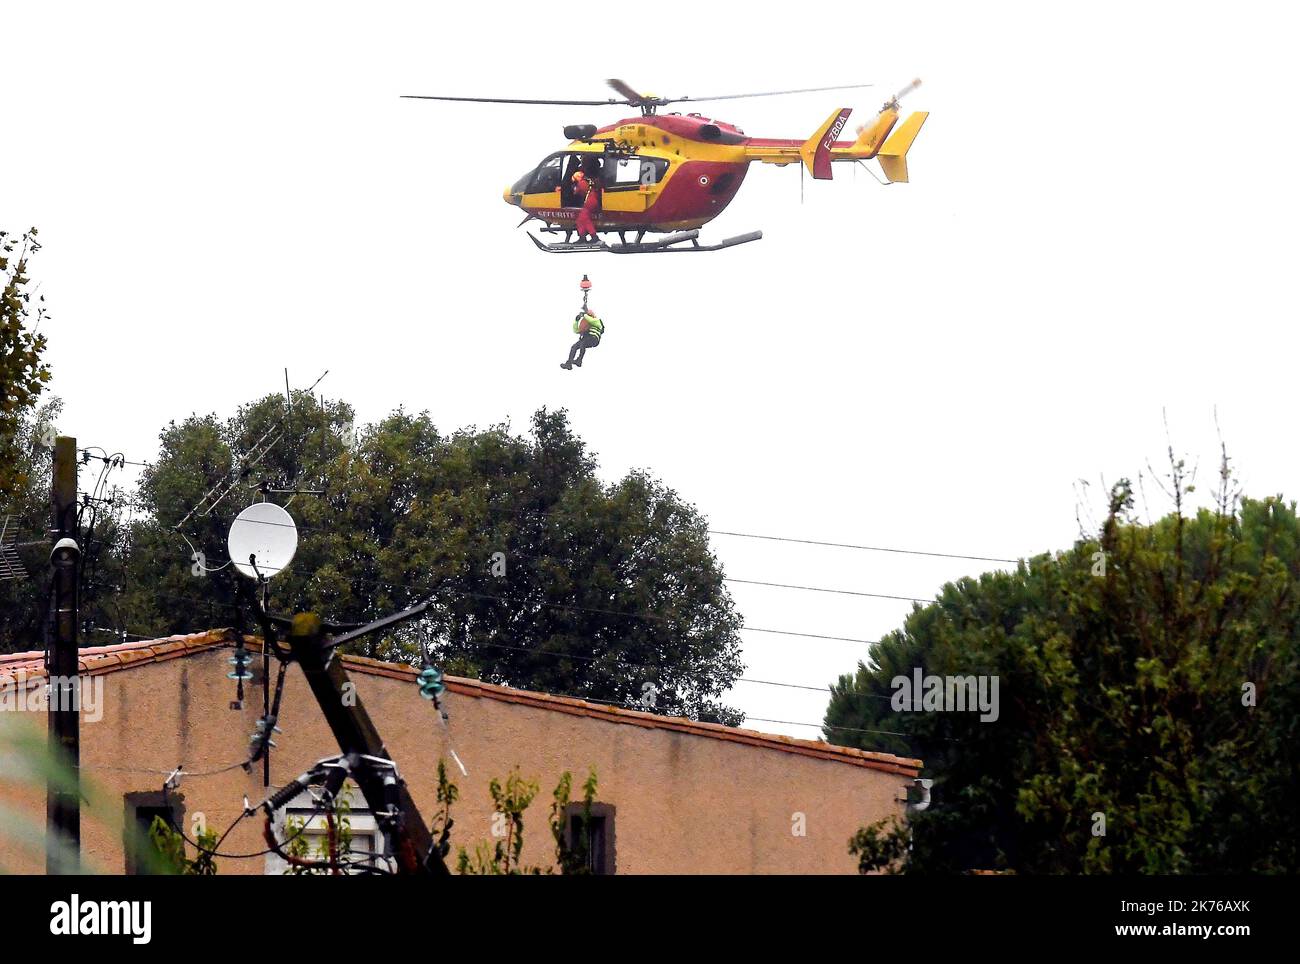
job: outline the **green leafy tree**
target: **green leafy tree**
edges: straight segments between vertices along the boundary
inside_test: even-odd
[[[523,778],[516,769],[510,773],[504,785],[496,777],[490,781],[489,788],[495,806],[494,823],[500,830],[492,844],[482,841],[476,843],[472,854],[464,845],[458,849],[457,873],[471,875],[528,875],[551,874],[555,870],[523,865],[521,861],[525,812],[539,792],[539,783]],[[562,875],[585,875],[589,873],[586,837],[598,784],[596,772],[593,767],[583,785],[583,807],[580,820],[581,832],[573,843],[569,841],[565,826],[572,789],[572,775],[567,770],[563,773],[553,793],[550,824],[555,844],[556,867]],[[439,800],[443,807],[434,823],[435,831],[441,825],[441,853],[446,854],[445,841],[451,825],[450,807],[458,795],[456,785],[447,781],[444,764],[439,762]]]
[[[20,416],[13,449],[15,475],[22,480],[0,508],[0,523],[6,524],[6,541],[17,542],[15,552],[28,578],[0,580],[0,653],[32,649],[42,646],[47,599],[50,544],[44,538],[49,527],[52,449],[44,443],[52,438],[64,403],[53,396]],[[125,627],[118,589],[124,582],[123,565],[128,530],[123,523],[130,500],[112,484],[121,466],[105,464],[105,456],[85,451],[79,463],[79,539],[82,555],[79,601],[80,639],[86,645],[113,643],[113,633]]]
[[[283,852],[291,858],[283,872],[283,875],[315,875],[319,868],[309,866],[309,861],[314,862],[317,858],[313,857],[311,844],[306,835],[307,819],[291,816],[285,819],[285,843],[282,847]]]
[[[859,829],[849,841],[849,853],[859,859],[859,871],[864,874],[882,870],[888,873],[899,873],[905,867],[910,841],[910,833],[906,824],[894,818],[888,818]]]
[[[951,873],[978,869],[1044,873],[1294,873],[1300,870],[1300,836],[1294,818],[1300,797],[1300,533],[1295,504],[1279,498],[1239,499],[1224,460],[1214,507],[1189,514],[1183,509],[1189,486],[1183,463],[1171,458],[1170,491],[1175,510],[1149,525],[1136,519],[1130,485],[1116,485],[1098,539],[1080,541],[1068,553],[1035,557],[1015,569],[948,584],[935,604],[915,608],[902,629],[885,637],[857,673],[837,681],[826,718],[828,739],[922,757],[934,782],[929,809],[912,815],[909,836],[884,823],[865,828],[852,842],[864,871],[888,868],[901,858],[905,871]],[[997,722],[981,723],[977,713],[893,711],[891,679],[916,668],[933,675],[998,675],[1001,710]],[[828,727],[899,731],[901,738]]]
[[[143,517],[130,527],[117,601],[134,632],[159,634],[237,623],[247,608],[234,606],[240,578],[224,563],[226,532],[234,515],[268,488],[321,490],[323,495],[268,495],[288,505],[301,531],[298,553],[290,569],[272,583],[275,605],[288,609],[314,608],[336,621],[367,621],[433,596],[436,602],[423,627],[434,657],[446,670],[508,685],[627,704],[640,701],[646,681],[655,683],[658,711],[735,724],[743,718],[719,698],[741,672],[738,616],[708,543],[706,519],[644,471],[605,485],[595,475],[596,464],[561,412],[537,411],[528,437],[516,436],[506,425],[441,434],[427,415],[398,411],[361,430],[350,445],[351,408],[297,393],[290,416],[283,397],[273,395],[240,409],[235,417],[195,416],[163,430],[160,457],[143,475],[137,508]],[[354,646],[363,656],[419,662],[420,628],[408,625],[387,636],[367,637]],[[188,514],[211,490],[232,486],[213,512]],[[277,440],[259,459],[267,438]]]
[[[436,800],[438,809],[431,826],[431,834],[435,840],[435,849],[439,856],[445,860],[450,851],[450,833],[455,821],[451,816],[451,808],[459,797],[458,787],[448,778],[445,761],[439,758],[437,770],[437,784]]]
[[[522,866],[521,861],[524,827],[523,814],[540,790],[536,781],[523,778],[516,769],[509,774],[504,784],[496,778],[492,778],[489,788],[494,804],[494,824],[499,821],[501,833],[494,832],[495,842],[490,845],[480,841],[472,855],[463,847],[459,850],[457,869],[462,874],[499,875],[538,874],[540,869]]]
[[[328,812],[326,834],[322,835],[313,851],[307,831],[307,818],[288,816],[285,822],[285,844],[280,849],[291,858],[282,874],[287,875],[335,875],[346,872],[346,868],[354,864],[356,855],[352,853],[353,832],[351,825],[351,793],[347,792],[336,799]],[[374,869],[372,865],[366,864],[366,869]]]
[[[143,471],[133,507],[137,515],[123,536],[115,588],[123,622],[140,635],[166,634],[230,625],[252,632],[238,592],[242,579],[226,559],[226,537],[233,517],[246,506],[265,497],[288,503],[301,523],[299,499],[261,489],[321,490],[323,469],[345,452],[340,426],[352,418],[350,409],[341,404],[323,405],[305,393],[296,393],[292,412],[283,396],[273,395],[241,408],[225,422],[214,415],[193,415],[179,424],[172,422],[160,433],[160,455]],[[291,570],[275,580],[295,608],[306,608],[313,600],[303,598],[304,569],[313,559],[304,529],[304,550]]]
[[[598,787],[596,771],[593,767],[583,785],[582,809],[579,819],[579,834],[570,842],[567,825],[568,811],[572,790],[572,776],[566,770],[554,791],[550,823],[556,849],[557,864],[564,875],[586,875],[590,873],[589,859],[589,834],[592,816],[592,810]]]
[[[218,873],[213,852],[216,848],[218,836],[215,830],[206,828],[199,832],[195,841],[198,845],[196,856],[191,860],[186,853],[186,843],[181,833],[171,828],[159,817],[155,817],[149,829],[149,839],[153,847],[154,865],[158,872],[167,874],[209,876]]]
[[[22,543],[41,540],[50,524],[50,482],[52,450],[40,443],[46,426],[53,425],[62,407],[60,399],[52,398],[39,407],[20,413],[10,453],[10,473],[16,481],[8,496],[0,500],[0,523],[6,526],[6,541]],[[42,552],[40,546],[27,546],[13,550],[29,578],[0,580],[0,653],[38,648],[42,644],[47,584],[40,576],[48,564],[49,548],[47,544]]]
[[[36,229],[32,228],[19,239],[0,230],[0,278],[4,279],[0,293],[0,508],[12,497],[23,490],[29,479],[18,431],[24,414],[33,408],[50,375],[49,367],[42,360],[47,338],[36,330],[46,315],[43,295],[39,295],[33,307],[27,260],[40,249]]]
[[[0,478],[0,522],[6,542],[34,542],[42,537],[49,524],[49,486],[53,425],[61,406],[56,399],[37,409],[39,397],[50,377],[49,366],[42,360],[47,338],[37,330],[47,316],[43,295],[36,295],[35,305],[28,270],[30,256],[40,250],[35,227],[19,238],[0,230]],[[0,580],[0,653],[39,646],[42,639],[41,623],[45,614],[39,578]],[[34,577],[44,563],[37,548],[27,547],[16,551],[27,574]]]

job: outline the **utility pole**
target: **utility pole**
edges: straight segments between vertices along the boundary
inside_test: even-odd
[[[340,642],[397,622],[411,615],[409,610],[394,617],[388,617],[341,637],[329,638],[319,617],[313,613],[300,613],[293,617],[287,641],[343,753],[392,761],[381,737],[355,691],[336,649]],[[394,778],[387,772],[367,763],[351,771],[373,814],[392,813],[396,821],[392,836],[398,864],[402,872],[446,874],[448,870],[441,857],[433,853],[432,837],[404,781]]]
[[[52,587],[46,668],[49,683],[48,740],[55,772],[47,781],[46,870],[48,875],[79,873],[80,865],[79,695],[77,626],[78,618],[78,571],[81,553],[77,540],[77,463],[75,438],[60,436],[55,441],[52,477],[52,533],[55,543],[50,559]]]

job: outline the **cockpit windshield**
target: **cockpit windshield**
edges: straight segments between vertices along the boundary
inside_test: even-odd
[[[559,190],[561,182],[561,166],[564,155],[558,154],[544,160],[537,168],[521,177],[511,189],[513,193],[524,194],[550,193]]]

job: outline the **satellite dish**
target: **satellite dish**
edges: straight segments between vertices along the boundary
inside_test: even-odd
[[[258,573],[267,578],[275,576],[288,567],[295,554],[298,540],[296,525],[290,515],[280,506],[270,502],[254,503],[241,512],[231,525],[228,538],[228,547],[230,559],[240,573],[250,578],[257,578]],[[250,555],[257,566],[250,564]]]

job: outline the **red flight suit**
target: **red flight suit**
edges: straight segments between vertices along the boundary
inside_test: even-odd
[[[594,215],[599,206],[601,192],[598,183],[588,178],[583,171],[579,171],[573,178],[578,194],[584,198],[582,206],[576,221],[576,229],[580,239],[597,238]]]

